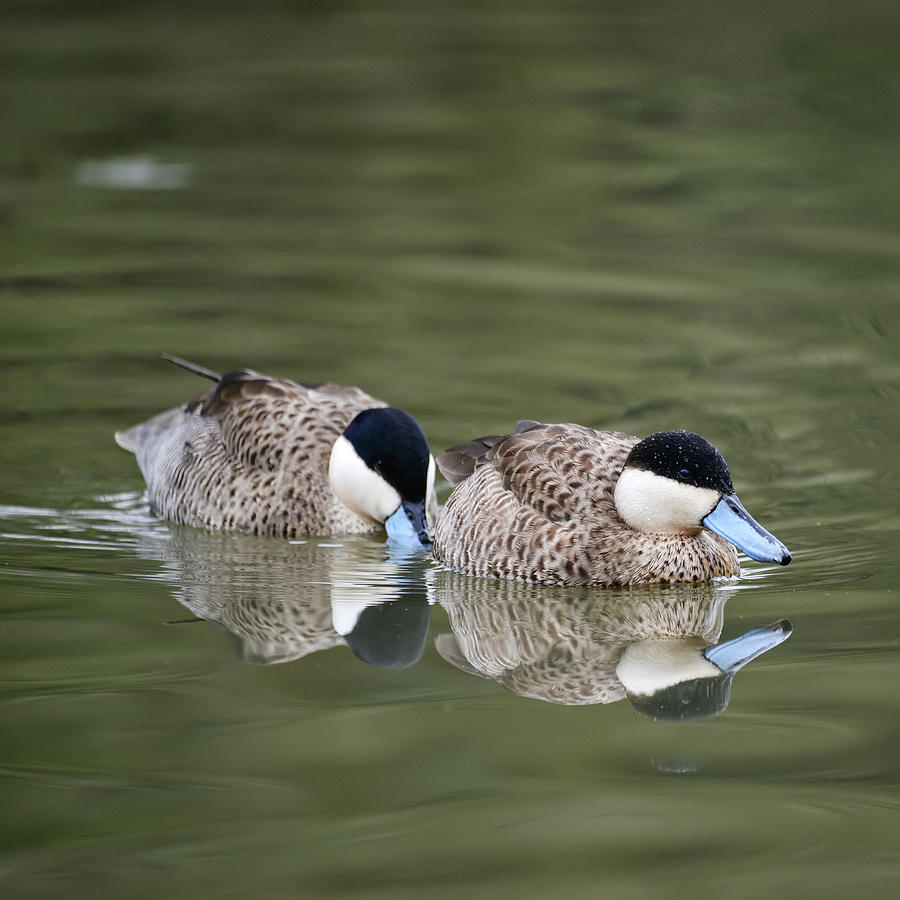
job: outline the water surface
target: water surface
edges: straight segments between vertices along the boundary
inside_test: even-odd
[[[222,4],[215,18],[196,5],[13,4],[2,29],[4,140],[0,149],[0,367],[0,592],[3,815],[0,866],[4,896],[453,897],[895,895],[900,841],[897,567],[900,226],[896,156],[900,91],[895,10],[877,0],[847,11],[796,1],[780,5],[632,4],[338,4],[295,12],[278,3]],[[744,505],[795,554],[787,570],[747,563],[743,579],[692,599],[710,615],[688,639],[705,645],[787,617],[792,636],[735,676],[728,709],[713,718],[672,724],[640,715],[615,686],[615,652],[603,643],[629,603],[669,606],[652,591],[552,590],[459,578],[422,560],[396,559],[373,537],[294,544],[178,529],[150,515],[134,460],[112,443],[112,432],[195,395],[204,384],[158,359],[166,351],[212,366],[355,383],[417,415],[436,450],[530,417],[645,433],[682,426],[704,433],[727,457]],[[342,635],[362,596],[402,603],[388,644]]]

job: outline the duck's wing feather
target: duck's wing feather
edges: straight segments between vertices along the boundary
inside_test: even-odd
[[[218,423],[224,448],[229,457],[247,467],[273,472],[281,469],[290,456],[303,452],[305,459],[318,447],[325,454],[354,417],[364,409],[387,405],[356,387],[333,384],[304,384],[283,378],[266,376],[251,370],[237,370],[223,375],[213,389],[202,394],[186,405],[186,410],[214,420]]]
[[[437,465],[444,476],[451,484],[456,485],[468,478],[478,466],[484,464],[487,460],[487,454],[497,443],[506,439],[508,435],[489,435],[452,447],[436,458]]]
[[[476,456],[471,475],[460,482],[450,496],[435,529],[435,556],[452,568],[472,574],[490,574],[554,583],[585,583],[596,579],[592,534],[599,529],[614,529],[620,526],[613,499],[614,486],[628,453],[638,438],[618,432],[602,432],[574,424],[530,424],[525,430],[497,439]]]
[[[490,453],[496,445],[511,436],[507,435],[487,435],[448,449],[436,459],[440,471],[451,484],[456,485],[471,475],[477,467],[492,460]],[[516,424],[516,434],[545,427],[535,420],[519,420]]]
[[[586,521],[591,519],[610,502],[614,485],[626,457],[637,438],[618,432],[601,432],[576,424],[556,424],[552,425],[534,425],[496,444],[488,454],[490,463],[500,476],[503,490],[510,492],[519,504],[532,510],[545,519],[557,523],[573,520]]]
[[[637,439],[621,432],[599,431],[575,424],[543,424],[528,420],[518,422],[516,434],[487,436],[450,449],[439,457],[437,462],[445,476],[454,484],[459,484],[480,468],[489,467],[499,475],[499,481],[485,480],[495,485],[495,490],[512,493],[517,505],[529,508],[550,521],[559,522],[592,515],[598,501],[609,495],[626,456]]]

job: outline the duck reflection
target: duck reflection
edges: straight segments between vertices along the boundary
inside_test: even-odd
[[[366,538],[292,543],[174,526],[151,541],[141,539],[140,555],[160,561],[164,570],[162,577],[175,584],[174,597],[199,618],[219,624],[233,637],[240,655],[246,662],[269,665],[297,660],[312,653],[346,644],[359,659],[374,666],[400,668],[414,664],[423,655],[432,610],[424,587],[424,571],[428,564],[422,553],[400,550]]]
[[[727,708],[734,676],[745,664],[784,641],[792,631],[787,619],[757,628],[733,640],[717,644],[722,628],[725,602],[736,590],[735,586],[710,584],[654,586],[604,591],[529,585],[517,582],[475,579],[442,570],[432,577],[433,595],[449,615],[452,633],[437,636],[435,645],[443,658],[459,669],[492,680],[518,695],[569,705],[608,703],[627,698],[636,711],[653,719],[681,721],[715,716]]]

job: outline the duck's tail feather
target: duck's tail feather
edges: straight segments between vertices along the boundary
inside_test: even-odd
[[[206,368],[170,354],[162,354],[163,358],[188,371],[217,382],[221,379],[221,375]]]
[[[199,418],[183,406],[179,406],[165,411],[126,430],[115,432],[115,439],[117,444],[124,449],[139,456],[150,448],[157,447],[173,434],[179,433],[185,424]]]
[[[127,431],[116,431],[114,434],[115,441],[119,446],[127,451],[134,453],[136,445],[135,444],[131,432],[131,428]]]
[[[183,406],[162,413],[145,422],[123,431],[116,431],[114,435],[116,443],[125,450],[136,454],[138,446],[147,442],[148,436],[153,438],[159,430],[163,430],[171,424],[170,420],[188,415],[188,411]],[[162,354],[163,358],[188,371],[217,382],[221,381],[221,375],[201,366],[170,354]]]

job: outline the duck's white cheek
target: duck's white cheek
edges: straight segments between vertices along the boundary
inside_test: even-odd
[[[335,496],[346,506],[356,513],[383,523],[398,507],[401,502],[400,494],[361,459],[351,443],[342,435],[334,444],[329,462],[329,480]]]
[[[649,532],[681,532],[700,528],[702,519],[713,509],[720,499],[719,491],[685,484],[637,468],[625,468],[617,483],[614,498],[619,515],[629,526],[637,530]]]

